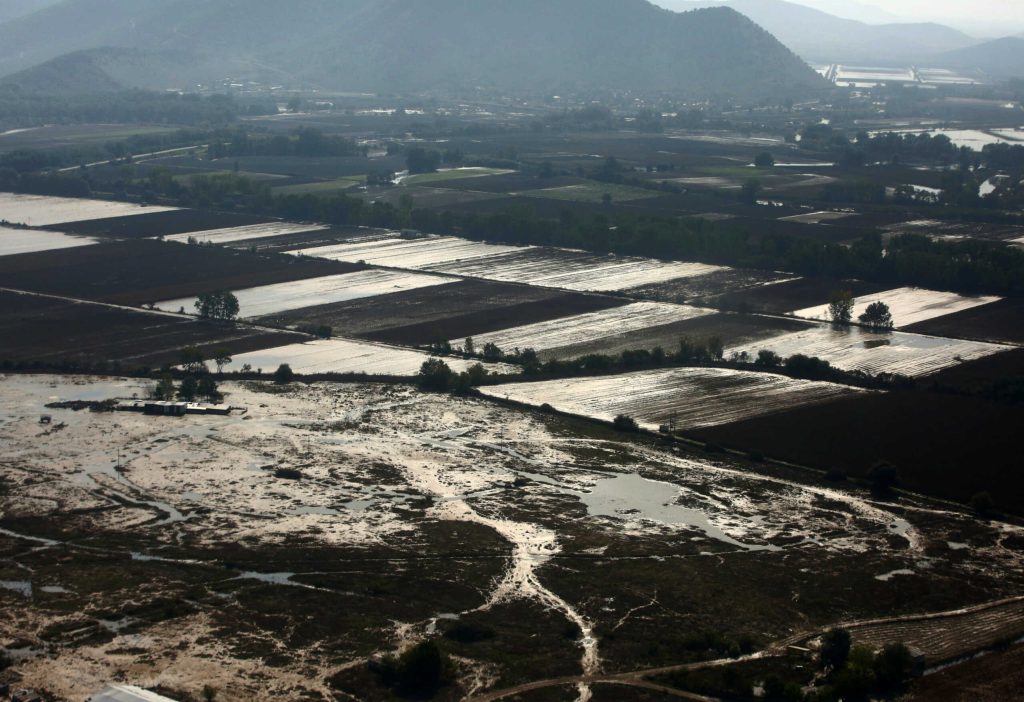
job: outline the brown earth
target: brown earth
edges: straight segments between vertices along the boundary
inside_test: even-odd
[[[95,362],[118,361],[127,366],[153,366],[179,362],[180,349],[191,346],[211,351],[222,348],[236,354],[298,342],[305,338],[295,334],[279,333],[157,314],[83,303],[73,303],[0,291],[0,337],[4,340],[0,349],[0,360],[55,362],[67,360]]]
[[[987,341],[1006,342],[1024,344],[1024,299],[1004,299],[997,302],[943,316],[907,327],[905,331],[931,335]]]
[[[45,228],[63,232],[87,235],[117,238],[142,238],[164,236],[184,233],[265,223],[273,220],[255,215],[183,209],[131,216],[100,219],[56,225]]]
[[[629,301],[608,296],[561,292],[554,290],[479,280],[465,280],[439,287],[422,289],[304,309],[267,317],[262,320],[277,326],[292,326],[302,324],[330,325],[336,333],[360,337],[382,342],[413,345],[431,343],[444,339],[456,339],[522,325],[621,306]]]
[[[362,270],[359,265],[315,259],[301,259],[285,255],[259,254],[208,246],[193,246],[149,240],[135,240],[108,244],[3,257],[0,261],[0,281],[8,288],[129,305],[139,305],[220,290],[234,290]]]
[[[1019,644],[1008,649],[978,658],[917,680],[906,695],[900,698],[900,702],[932,702],[939,700],[946,702],[1007,702],[1020,698],[1024,687],[1024,644]]]
[[[879,292],[893,287],[888,285],[860,281],[819,278],[805,278],[797,280],[769,285],[713,297],[701,302],[718,308],[757,312],[784,314],[810,307],[827,303],[831,295],[838,290],[849,290],[856,296]]]

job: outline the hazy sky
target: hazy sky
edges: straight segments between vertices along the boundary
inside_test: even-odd
[[[996,36],[1024,32],[1024,0],[854,0],[850,5],[872,6],[892,15],[918,20],[938,21],[956,26],[966,31]],[[799,3],[835,12],[837,6],[841,6],[845,0],[792,0]],[[864,11],[859,7],[858,12]]]

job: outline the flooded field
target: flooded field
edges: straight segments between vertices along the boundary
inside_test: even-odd
[[[432,266],[431,270],[470,277],[581,291],[616,291],[686,278],[692,278],[726,270],[721,267],[695,263],[665,262],[649,259],[596,254],[560,249],[533,248],[506,254],[462,262]]]
[[[429,275],[381,270],[369,270],[288,282],[235,291],[240,305],[239,317],[254,318],[309,307],[397,293],[422,288],[455,283],[456,279]],[[175,312],[182,308],[189,314],[195,313],[196,296],[158,302],[156,308]]]
[[[27,230],[0,226],[0,256],[4,256],[84,246],[98,243],[94,238],[74,236],[49,231]]]
[[[889,307],[895,326],[900,328],[1000,301],[999,297],[985,296],[977,296],[969,297],[947,292],[934,291],[918,288],[901,288],[856,297],[853,313],[854,320],[864,313],[869,305],[880,301]],[[791,312],[797,317],[825,321],[829,320],[828,305],[825,304]]]
[[[448,264],[469,259],[475,259],[520,250],[520,247],[487,244],[451,237],[436,237],[416,239],[385,238],[297,250],[290,253],[355,263],[364,262],[371,265],[422,270],[428,269],[439,264]]]
[[[642,372],[607,377],[581,378],[531,383],[507,384],[483,388],[484,395],[511,399],[535,406],[549,404],[558,410],[609,421],[622,414],[632,417],[643,427],[655,431],[661,426],[670,424],[680,430],[719,425],[807,405],[811,405],[858,393],[856,389],[829,383],[803,381],[775,375],[720,369],[685,368]]]
[[[650,302],[638,302],[619,307],[512,328],[473,337],[476,347],[481,349],[484,344],[493,343],[506,350],[532,348],[540,352],[559,349],[562,356],[572,356],[574,346],[595,343],[603,339],[679,322],[713,314],[712,310],[673,304]],[[453,345],[464,346],[465,339],[453,340]]]
[[[143,206],[123,202],[67,198],[7,193],[0,193],[0,222],[4,222],[38,227],[72,222],[170,211],[177,208],[158,206]]]
[[[843,370],[857,370],[872,374],[888,373],[915,377],[928,375],[964,362],[1007,351],[1014,347],[899,332],[875,333],[858,328],[837,329],[828,324],[811,329],[767,339],[751,345],[726,348],[726,356],[745,353],[753,359],[761,349],[769,349],[785,358],[797,354],[820,358]]]
[[[246,365],[269,374],[283,364],[289,364],[294,372],[302,374],[341,373],[364,373],[372,375],[414,376],[418,373],[423,363],[431,357],[426,353],[376,344],[339,339],[327,339],[252,352],[234,356],[232,364],[226,368],[234,371]],[[445,361],[455,372],[461,372],[476,363],[455,358],[450,358]],[[515,373],[519,368],[497,364],[484,364],[492,372]]]
[[[297,234],[327,230],[329,227],[322,225],[291,223],[286,222],[269,223],[182,233],[165,236],[163,240],[186,243],[192,240],[202,244],[223,244],[262,239],[293,234]]]
[[[223,700],[383,698],[388,692],[366,666],[368,656],[398,652],[420,641],[440,637],[457,662],[452,683],[438,694],[445,702],[546,677],[617,672],[723,654],[688,650],[685,637],[713,633],[732,643],[746,636],[755,650],[788,636],[835,622],[837,596],[847,618],[881,616],[902,601],[900,578],[921,579],[914,608],[935,611],[1010,594],[1024,583],[1023,555],[1010,542],[1015,526],[979,523],[964,515],[919,501],[877,502],[864,493],[759,473],[733,459],[688,454],[606,432],[580,434],[563,423],[488,404],[387,386],[224,384],[229,404],[249,410],[226,417],[167,418],[54,410],[58,430],[38,426],[38,410],[47,401],[141,396],[149,382],[22,376],[1,378],[0,438],[6,447],[0,470],[10,492],[0,499],[0,547],[9,571],[0,590],[0,642],[25,684],[79,700],[115,679],[190,694],[209,683]],[[467,641],[452,632],[458,627],[487,634]],[[590,699],[586,682],[565,699]],[[916,575],[878,579],[900,569]],[[302,478],[280,478],[285,467]]]

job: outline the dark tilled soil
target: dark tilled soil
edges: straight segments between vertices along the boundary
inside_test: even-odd
[[[1024,514],[1024,474],[1020,470],[1018,432],[1024,421],[1024,406],[1001,404],[980,398],[917,390],[864,395],[694,432],[703,440],[823,469],[838,468],[855,477],[865,477],[873,464],[884,459],[899,468],[903,485],[909,489],[965,503],[982,490],[992,493],[999,509]]]
[[[1024,690],[1024,645],[1018,645],[947,669],[939,673],[918,679],[907,694],[899,698],[900,702],[933,702],[939,700],[946,702],[1007,702],[1020,699]]]
[[[265,318],[277,326],[311,324],[332,326],[335,332],[385,342],[403,344],[427,344],[443,339],[456,339],[511,327],[620,306],[629,301],[613,297],[560,292],[511,284],[474,280],[466,280],[442,286],[305,309]]]
[[[86,235],[119,238],[146,238],[257,224],[274,221],[268,218],[248,214],[190,210],[185,209],[123,217],[109,218],[57,225],[46,228],[58,231]]]
[[[0,280],[3,286],[22,290],[129,305],[138,305],[221,290],[233,290],[349,272],[362,269],[359,265],[274,254],[265,255],[208,246],[195,246],[149,240],[137,240],[109,244],[3,257],[0,261]]]
[[[305,338],[295,334],[267,332],[243,327],[236,327],[93,305],[78,304],[0,292],[0,355],[1,360],[56,362],[67,360],[96,362],[101,361],[118,361],[130,366],[159,366],[165,363],[179,363],[180,348],[195,346],[211,351],[222,348],[234,354],[298,342]]]
[[[873,293],[892,288],[888,285],[858,281],[817,278],[805,278],[797,280],[779,283],[721,295],[700,302],[723,309],[780,314],[784,314],[814,306],[827,303],[834,292],[838,290],[849,290],[856,296]]]
[[[906,328],[906,331],[931,335],[987,341],[1006,342],[1024,344],[1024,299],[1005,299],[1000,301],[919,323]]]

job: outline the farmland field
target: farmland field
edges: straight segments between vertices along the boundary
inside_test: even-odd
[[[599,183],[595,182],[562,186],[558,187],[527,190],[513,194],[527,197],[542,198],[575,202],[601,203],[606,195],[610,196],[613,202],[626,202],[656,197],[659,192],[633,187],[607,183]]]
[[[594,354],[612,355],[639,349],[653,350],[659,347],[668,352],[677,350],[682,339],[686,338],[692,342],[701,343],[713,338],[719,339],[727,346],[751,344],[771,339],[783,334],[798,332],[810,328],[812,324],[800,320],[776,317],[731,313],[715,313],[693,317],[680,321],[637,329],[627,328],[621,332],[593,340],[573,343],[566,347],[548,349],[539,354],[544,358],[566,358]]]
[[[923,334],[1008,343],[1024,344],[1024,302],[1019,299],[1005,299],[994,303],[961,311],[936,319],[926,321],[908,327],[906,331]]]
[[[798,354],[820,358],[843,370],[861,371],[871,374],[889,373],[914,377],[928,375],[960,363],[1007,351],[1012,347],[979,342],[940,338],[902,332],[876,333],[857,328],[835,328],[831,325],[824,324],[810,329],[763,340],[756,344],[733,346],[726,349],[726,356],[745,353],[753,359],[762,349],[770,350],[785,358]]]
[[[146,366],[157,367],[165,363],[179,363],[181,348],[192,346],[211,352],[215,349],[224,349],[231,353],[241,353],[284,344],[302,339],[297,335],[242,327],[228,326],[162,314],[121,309],[90,303],[77,303],[0,291],[0,335],[4,340],[0,349],[0,360],[35,361],[54,363],[66,360],[96,362],[120,362],[126,367]]]
[[[728,309],[776,314],[787,314],[793,310],[802,309],[829,299],[834,292],[841,290],[849,290],[856,297],[866,296],[887,289],[883,284],[851,280],[840,280],[820,278],[798,278],[732,292],[727,292],[702,300],[702,304]]]
[[[87,220],[138,215],[167,211],[175,208],[159,206],[143,206],[124,202],[67,198],[7,193],[0,193],[0,222],[4,222],[38,227]]]
[[[507,328],[626,305],[628,300],[612,297],[562,292],[539,288],[477,280],[452,280],[446,285],[388,294],[385,298],[365,298],[344,303],[305,308],[271,316],[263,320],[276,326],[292,327],[301,324],[328,325],[348,336],[355,336],[386,343],[421,345],[448,339],[477,335]]]
[[[498,385],[484,388],[484,395],[510,399],[536,406],[548,404],[560,411],[610,421],[620,414],[632,417],[644,428],[657,430],[660,425],[672,423],[677,429],[684,430],[718,425],[788,410],[797,407],[821,403],[858,393],[855,389],[840,385],[791,379],[783,376],[721,369],[686,368],[669,370],[659,370],[613,376]]]
[[[571,357],[577,355],[577,348],[645,330],[713,314],[711,310],[672,304],[647,302],[638,302],[619,307],[517,327],[474,336],[475,345],[480,349],[484,344],[493,343],[505,350],[531,348],[539,352],[542,357],[548,357],[558,350],[558,357]],[[453,346],[463,346],[465,339],[452,339]]]
[[[454,283],[455,279],[429,275],[381,270],[368,270],[294,281],[234,291],[240,305],[239,317],[244,318],[261,317],[308,307],[313,307],[371,297],[384,296],[410,290]],[[187,297],[155,303],[157,308],[169,311],[176,311],[182,308],[189,312],[195,311],[196,297]],[[381,305],[387,305],[387,301],[381,301]]]
[[[895,290],[882,291],[856,297],[852,318],[856,319],[865,312],[870,303],[882,302],[889,307],[896,328],[904,328],[912,325],[996,302],[1001,298],[988,296],[966,297],[954,293],[940,292],[915,288],[903,288]],[[828,303],[791,312],[796,317],[817,320],[829,320]]]
[[[225,368],[236,371],[245,365],[271,373],[282,364],[288,364],[294,372],[304,374],[343,373],[365,373],[371,375],[400,376],[414,376],[431,356],[416,351],[363,342],[335,339],[328,339],[296,344],[235,355],[232,363]],[[445,360],[455,372],[462,372],[476,362],[450,358]],[[516,368],[499,364],[484,364],[492,372],[515,373]]]
[[[413,239],[391,238],[373,238],[363,241],[295,250],[290,253],[347,262],[363,262],[372,265],[423,270],[430,270],[439,264],[450,264],[466,260],[487,257],[524,250],[518,247],[481,243],[453,237],[430,237]]]
[[[416,174],[403,177],[400,182],[405,185],[424,185],[466,179],[513,174],[515,171],[504,169],[473,167],[464,167],[466,168],[443,169],[433,173]]]
[[[184,243],[194,240],[198,243],[208,243],[216,245],[241,242],[302,233],[322,231],[330,228],[323,225],[290,223],[286,222],[273,222],[234,227],[181,233],[163,237],[165,241]]]
[[[351,272],[360,269],[355,265],[312,259],[302,259],[281,255],[259,255],[216,247],[189,246],[150,240],[134,240],[64,250],[0,257],[0,278],[6,287],[121,304],[138,305],[220,290],[246,289],[257,286]]]
[[[40,230],[27,230],[0,226],[0,256],[5,256],[46,251],[51,250],[73,248],[97,243],[94,238],[67,235],[62,233]]]
[[[288,185],[281,185],[274,187],[275,193],[281,195],[294,195],[338,193],[354,188],[365,182],[365,177],[348,177],[334,180],[292,184]]]
[[[261,224],[272,223],[270,219],[254,215],[186,209],[177,209],[155,213],[113,217],[62,224],[53,228],[76,234],[125,239],[151,238],[216,229],[223,229]]]
[[[467,261],[429,266],[429,270],[470,277],[581,291],[618,291],[688,277],[696,277],[724,270],[720,267],[694,263],[666,262],[649,259],[594,254],[562,249],[528,248],[509,253]]]

